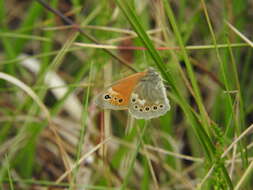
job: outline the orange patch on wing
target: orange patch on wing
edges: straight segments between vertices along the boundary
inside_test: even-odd
[[[123,106],[125,106],[129,104],[129,100],[132,92],[136,85],[142,77],[146,75],[147,72],[140,72],[135,74],[134,74],[122,79],[117,82],[116,83],[116,84],[111,87],[113,91],[117,93],[117,94],[113,95],[117,97],[117,98],[121,98],[123,99],[122,103],[119,104],[119,102],[114,102],[114,99],[111,100],[113,104]]]
[[[112,105],[121,106],[125,106],[125,101],[123,96],[119,94],[115,93],[110,95],[112,96],[110,97],[112,97],[109,101]]]

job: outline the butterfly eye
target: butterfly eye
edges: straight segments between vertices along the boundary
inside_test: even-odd
[[[156,106],[154,106],[152,107],[154,111],[155,111],[159,108]]]
[[[111,99],[111,96],[107,94],[107,95],[104,96],[104,98],[105,100],[110,99]]]
[[[136,111],[138,109],[138,105],[135,105],[134,108]]]
[[[124,102],[123,101],[123,99],[121,98],[117,101],[120,103]]]
[[[132,98],[132,101],[133,103],[137,101],[136,100],[135,98]]]

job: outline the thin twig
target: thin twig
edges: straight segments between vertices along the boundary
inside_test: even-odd
[[[94,37],[83,31],[80,27],[80,26],[70,19],[63,14],[58,10],[55,9],[49,5],[43,0],[37,0],[41,5],[51,12],[55,14],[61,18],[62,18],[62,20],[68,24],[73,26],[73,29],[75,29],[88,39],[96,44],[100,44]],[[116,55],[112,52],[110,50],[106,49],[103,48],[103,50],[117,60],[124,65],[130,69],[135,72],[137,72],[137,70],[130,66],[130,64],[125,60]]]

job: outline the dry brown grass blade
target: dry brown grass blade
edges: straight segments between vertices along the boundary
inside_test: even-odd
[[[63,174],[56,180],[56,183],[59,183],[69,174],[79,165],[92,154],[100,148],[111,139],[110,137],[101,142],[93,148],[79,159],[76,163],[71,166],[69,170],[68,170]]]
[[[47,108],[44,104],[31,88],[21,81],[14,77],[10,75],[0,72],[0,79],[3,79],[13,84],[21,89],[29,95],[38,105],[41,109],[45,116],[49,124],[50,129],[52,130],[56,138],[56,142],[59,148],[65,166],[67,169],[68,163],[69,163],[67,154],[64,148],[63,148],[61,140],[57,132],[55,125],[54,125],[50,115],[50,113]]]
[[[232,31],[234,31],[241,39],[242,37],[242,41],[243,40],[253,48],[253,42],[250,40],[238,30],[231,24],[227,21],[226,22],[226,23]]]
[[[221,158],[224,158],[233,147],[244,137],[250,133],[253,129],[253,124],[251,124],[248,128],[243,131],[240,136],[239,136],[233,141],[223,153],[221,156]],[[202,180],[197,186],[197,189],[201,189],[201,188],[205,182],[211,175],[215,167],[214,164],[209,170],[208,172]]]

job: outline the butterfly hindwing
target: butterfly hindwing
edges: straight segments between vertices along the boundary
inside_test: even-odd
[[[166,93],[166,91],[161,78],[159,74],[152,69],[148,71],[147,75],[142,78],[138,83],[134,89],[131,95],[129,106],[129,111],[135,118],[140,119],[149,119],[153,118],[158,117],[165,114],[170,108],[169,100],[168,99]]]

